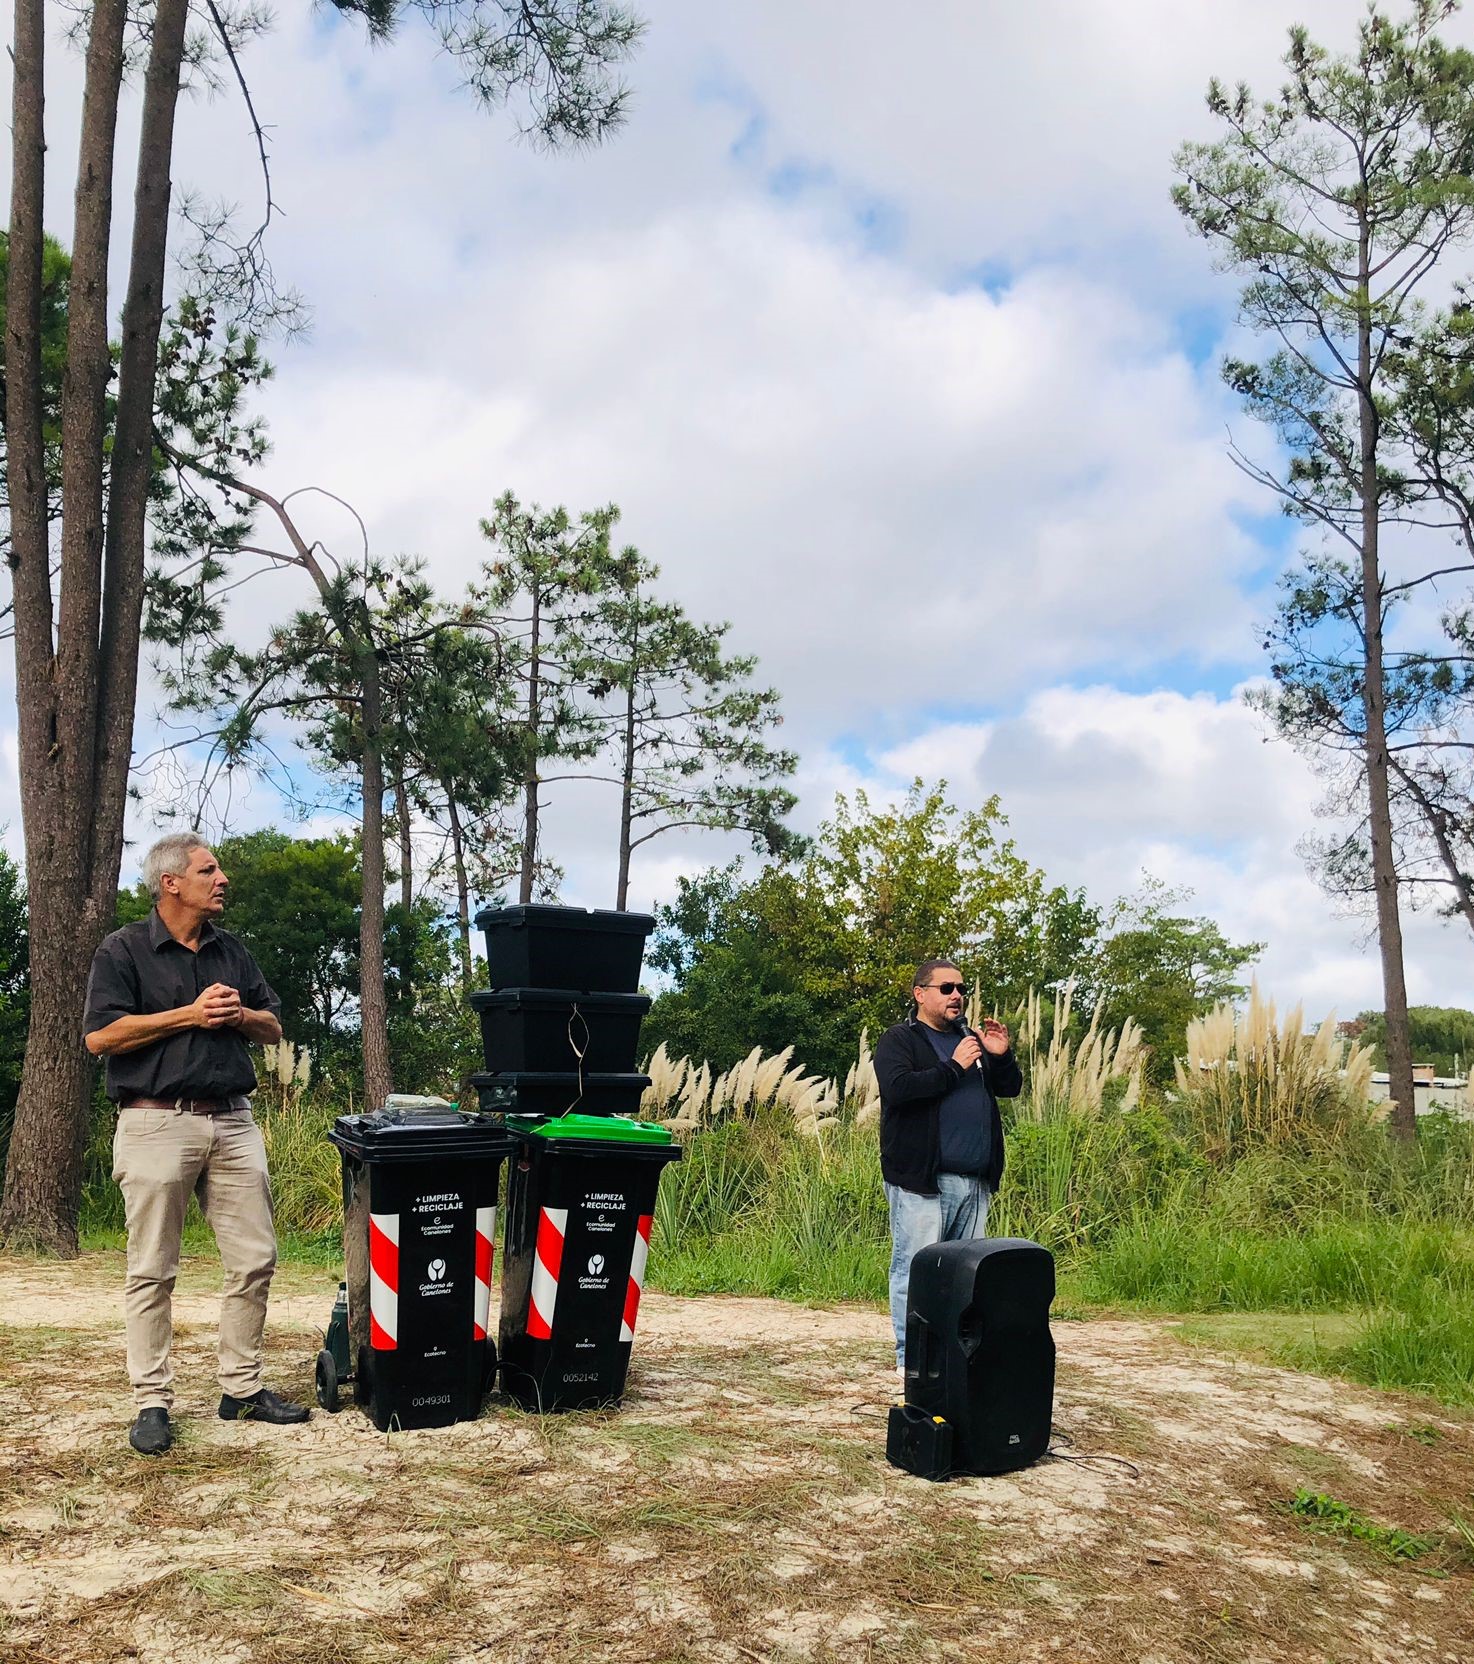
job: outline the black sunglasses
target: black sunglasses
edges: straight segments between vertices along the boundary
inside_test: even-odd
[[[933,988],[945,995],[958,994],[966,996],[968,989],[967,985],[960,981],[950,981],[933,984],[919,985],[928,988]]]

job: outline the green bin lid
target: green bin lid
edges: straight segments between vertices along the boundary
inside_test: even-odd
[[[584,1139],[640,1145],[670,1145],[673,1141],[670,1131],[657,1123],[613,1115],[594,1115],[570,1112],[563,1115],[519,1126],[518,1130],[524,1134],[552,1139]]]

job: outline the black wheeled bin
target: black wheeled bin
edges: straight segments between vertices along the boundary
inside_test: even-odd
[[[492,989],[553,989],[589,993],[634,993],[638,987],[645,940],[655,922],[652,915],[609,910],[590,910],[546,904],[520,904],[479,910],[474,921],[485,932],[489,978]]]
[[[437,1426],[475,1417],[497,1364],[488,1315],[500,1163],[515,1147],[502,1125],[447,1107],[384,1110],[338,1118],[329,1137],[343,1155],[344,1241],[351,1360],[357,1393],[380,1430]]]
[[[615,1404],[624,1393],[661,1170],[682,1153],[665,1127],[618,1117],[572,1114],[513,1128],[517,1149],[509,1170],[500,1347],[501,1387],[526,1409],[548,1411]]]

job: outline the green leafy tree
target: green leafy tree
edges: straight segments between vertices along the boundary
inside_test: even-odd
[[[782,721],[777,690],[752,686],[755,657],[722,655],[728,625],[698,625],[677,604],[657,599],[652,590],[660,570],[638,560],[624,583],[598,600],[591,619],[593,692],[611,706],[607,740],[616,764],[621,806],[616,908],[626,907],[633,852],[663,833],[680,828],[745,832],[769,856],[799,849],[801,842],[782,822],[797,800],[780,782],[797,767],[796,754],[770,747],[766,735]]]
[[[739,884],[735,869],[680,885],[676,902],[662,910],[651,963],[673,975],[677,986],[651,1009],[650,1036],[725,1066],[756,1044],[777,1049],[792,1043],[809,1068],[840,1074],[849,1065],[862,1027],[874,1035],[907,1013],[913,968],[923,958],[946,953],[979,989],[985,1007],[1014,1010],[1032,988],[1078,976],[1100,923],[1082,893],[1050,885],[1003,834],[1006,822],[996,797],[965,813],[947,803],[944,784],[929,789],[918,779],[898,806],[872,806],[865,792],[837,798],[835,812],[801,856],[765,867],[750,884]]]
[[[507,673],[518,690],[517,705],[507,729],[508,749],[516,760],[522,799],[518,901],[531,902],[536,888],[556,888],[556,877],[542,860],[538,834],[542,786],[562,777],[545,772],[552,762],[578,762],[596,755],[602,740],[602,726],[586,686],[589,673],[587,631],[592,600],[631,581],[638,558],[633,550],[614,551],[610,535],[620,513],[613,505],[583,513],[576,524],[562,506],[546,512],[536,506],[524,507],[510,491],[497,500],[492,517],[481,521],[481,532],[497,551],[484,565],[484,586],[476,597],[495,618],[495,628],[505,648]]]
[[[1417,1065],[1431,1066],[1440,1077],[1468,1076],[1474,1059],[1474,1012],[1461,1008],[1413,1006],[1409,1011],[1414,1060]],[[1372,1046],[1374,1062],[1379,1069],[1386,1069],[1386,1026],[1384,1013],[1364,1010],[1352,1026],[1357,1043]]]
[[[656,998],[642,1030],[642,1042],[650,1052],[663,1042],[671,1055],[709,1060],[715,1069],[728,1069],[756,1045],[773,1054],[794,1045],[800,1057],[813,1068],[835,1066],[846,1045],[852,1051],[858,1031],[843,1036],[831,1004],[811,994],[788,927],[797,917],[794,875],[770,865],[745,884],[737,862],[677,881],[677,899],[657,910],[657,929],[647,958],[653,969],[670,974],[675,986]]]
[[[432,898],[421,897],[407,910],[398,902],[387,909],[386,946],[389,1044],[394,1057],[396,1081],[403,1091],[436,1093],[456,1099],[467,1076],[482,1066],[479,1025],[467,1004],[454,939],[442,909]]]
[[[261,830],[222,840],[215,851],[230,878],[225,925],[247,943],[283,1004],[283,1027],[287,1037],[324,1058],[358,998],[361,867],[357,839],[345,834],[327,838],[296,839],[278,830]]]
[[[1321,712],[1332,705],[1338,727],[1354,736],[1354,761],[1366,795],[1366,822],[1389,1033],[1395,1129],[1409,1138],[1415,1132],[1398,882],[1389,781],[1387,613],[1399,596],[1387,578],[1380,531],[1409,504],[1395,445],[1388,446],[1389,357],[1416,321],[1416,292],[1448,248],[1474,230],[1474,56],[1445,47],[1433,30],[1456,9],[1448,0],[1416,0],[1407,22],[1395,23],[1375,7],[1363,16],[1353,53],[1334,57],[1298,27],[1289,32],[1288,79],[1277,97],[1260,103],[1244,85],[1231,93],[1214,81],[1207,105],[1225,133],[1218,142],[1185,144],[1177,153],[1174,201],[1196,231],[1218,247],[1225,266],[1251,276],[1241,300],[1241,320],[1273,343],[1262,361],[1228,361],[1223,374],[1253,415],[1267,423],[1290,454],[1281,472],[1234,452],[1241,467],[1279,496],[1285,511],[1320,532],[1333,549],[1309,556],[1306,581],[1290,583],[1291,620],[1273,667],[1279,693],[1266,703],[1283,733],[1313,748],[1325,737]],[[1351,632],[1329,662],[1318,643],[1306,654],[1293,651],[1306,594],[1321,626],[1341,625]],[[1341,574],[1355,610],[1324,605],[1316,591],[1326,573]]]
[[[503,671],[501,642],[484,628],[461,628],[468,614],[452,615],[430,629],[437,616],[427,597],[413,609],[412,628],[399,630],[400,637],[419,635],[412,652],[394,651],[386,657],[386,752],[393,789],[400,864],[400,905],[408,911],[414,903],[415,844],[411,834],[416,818],[441,831],[441,851],[425,864],[424,879],[437,888],[448,875],[454,896],[459,964],[463,991],[473,986],[470,901],[473,879],[484,891],[497,887],[519,868],[520,852],[507,832],[501,813],[518,785],[517,760],[508,743],[512,691]]]
[[[1248,992],[1241,975],[1263,948],[1263,943],[1232,944],[1211,918],[1184,916],[1176,911],[1188,897],[1151,881],[1139,896],[1123,905],[1111,928],[1094,948],[1086,974],[1094,1014],[1102,1028],[1119,1030],[1127,1019],[1136,1020],[1150,1049],[1147,1074],[1157,1085],[1172,1079],[1174,1057],[1180,1054],[1188,1022],[1226,1000],[1236,1000]]]
[[[213,848],[230,881],[223,926],[246,942],[281,1001],[284,1035],[322,1059],[332,1048],[346,1018],[355,1014],[358,991],[358,937],[361,876],[357,840],[346,835],[302,840],[273,828],[220,839]],[[119,896],[118,923],[146,917],[153,903],[141,882]]]

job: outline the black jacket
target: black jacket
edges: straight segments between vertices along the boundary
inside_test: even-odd
[[[940,1142],[939,1102],[962,1078],[962,1069],[950,1059],[940,1060],[916,1017],[890,1027],[875,1047],[874,1063],[881,1099],[880,1144],[884,1181],[900,1188],[925,1194],[935,1194]],[[996,1190],[1004,1167],[1004,1145],[997,1098],[1017,1096],[1023,1083],[1020,1070],[1011,1050],[998,1057],[984,1051],[981,1061],[991,1117],[990,1167],[981,1177],[991,1190]]]

